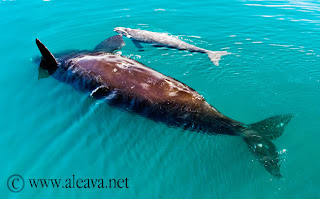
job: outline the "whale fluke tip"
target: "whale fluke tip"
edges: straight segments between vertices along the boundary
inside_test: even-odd
[[[265,169],[270,172],[273,176],[278,177],[282,177],[280,173],[280,164],[279,155],[276,146],[270,140],[280,137],[282,134],[286,125],[288,124],[294,115],[292,114],[282,114],[284,115],[279,115],[271,117],[256,123],[248,125],[246,129],[243,130],[243,139],[248,145],[253,154],[256,156],[260,163],[264,165]]]
[[[217,66],[219,66],[219,62],[221,58],[221,57],[229,54],[232,54],[226,51],[209,51],[207,52],[208,56],[213,64]]]

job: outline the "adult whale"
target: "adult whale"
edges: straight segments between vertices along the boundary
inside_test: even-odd
[[[280,168],[278,154],[275,145],[270,141],[280,136],[283,132],[285,127],[294,115],[287,114],[275,116],[253,124],[247,125],[225,116],[204,100],[204,98],[193,89],[173,78],[164,75],[134,60],[122,56],[100,51],[65,55],[59,58],[55,58],[43,44],[36,38],[36,43],[42,55],[40,67],[45,70],[55,78],[59,80],[70,84],[94,98],[104,100],[112,106],[130,111],[158,122],[162,122],[170,126],[182,127],[187,130],[212,134],[223,134],[236,136],[240,136],[248,145],[250,149],[264,166],[272,175],[280,177]]]
[[[220,57],[229,54],[227,51],[212,51],[197,47],[193,45],[187,43],[174,36],[171,36],[165,33],[160,33],[143,30],[138,29],[134,29],[122,27],[117,27],[113,30],[120,34],[132,39],[133,43],[139,48],[143,48],[142,47],[139,43],[139,42],[146,43],[150,43],[155,45],[156,46],[161,46],[179,49],[182,50],[187,50],[191,52],[195,52],[206,53],[210,59],[212,63],[213,63],[218,66],[219,64],[219,60],[222,58]]]

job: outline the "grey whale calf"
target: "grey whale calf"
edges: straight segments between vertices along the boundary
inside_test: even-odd
[[[165,33],[160,33],[143,30],[138,29],[134,29],[122,27],[118,27],[114,28],[114,32],[115,31],[121,35],[125,36],[131,39],[138,48],[142,48],[142,46],[138,43],[140,42],[145,43],[149,43],[153,44],[157,46],[161,46],[179,49],[182,50],[187,50],[191,52],[195,52],[206,53],[210,59],[212,63],[213,63],[218,66],[219,64],[219,60],[221,59],[221,55],[222,56],[230,54],[226,51],[212,51],[197,47],[193,45],[187,43],[174,36],[171,36]]]
[[[248,125],[225,116],[212,106],[195,90],[175,79],[154,70],[136,61],[123,56],[110,53],[110,52],[123,46],[122,38],[116,37],[117,38],[107,40],[108,42],[98,46],[98,50],[74,53],[61,54],[56,59],[51,52],[36,38],[36,43],[42,55],[40,67],[57,80],[70,84],[77,89],[94,98],[105,101],[112,106],[134,113],[153,120],[157,122],[161,122],[174,127],[180,127],[186,130],[205,133],[211,135],[218,134],[222,134],[241,137],[248,145],[250,150],[271,174],[278,177],[281,177],[280,171],[279,158],[276,147],[271,140],[281,136],[285,127],[289,122],[293,116],[291,114],[277,115],[256,123]],[[112,48],[107,45],[111,44]]]

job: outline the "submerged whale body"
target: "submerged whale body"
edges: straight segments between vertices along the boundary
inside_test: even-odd
[[[272,175],[280,177],[280,170],[279,159],[276,146],[270,141],[280,136],[293,116],[289,114],[275,116],[253,124],[247,125],[232,119],[225,116],[204,100],[200,94],[188,86],[171,77],[166,76],[134,60],[104,51],[109,46],[99,47],[99,51],[76,53],[72,53],[55,58],[43,44],[36,38],[36,43],[42,55],[40,67],[45,70],[53,77],[61,81],[71,84],[76,88],[94,98],[105,100],[112,106],[127,110],[158,122],[162,122],[170,126],[181,127],[187,130],[212,134],[223,134],[235,136],[240,136],[248,145],[250,149],[257,158]],[[117,49],[117,42],[120,48],[123,43],[121,39],[111,43]]]
[[[197,47],[193,45],[187,43],[183,41],[176,37],[168,35],[169,34],[163,33],[153,32],[144,30],[127,28],[123,27],[117,27],[113,29],[116,32],[131,39],[132,39],[133,43],[139,48],[143,48],[140,43],[149,43],[155,45],[153,46],[166,47],[173,48],[181,50],[186,50],[192,52],[206,53],[210,59],[212,63],[213,63],[218,66],[219,64],[219,60],[220,60],[222,56],[230,54],[226,51],[212,51]]]

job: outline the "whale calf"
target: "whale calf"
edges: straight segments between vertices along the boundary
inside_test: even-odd
[[[132,39],[133,43],[139,48],[143,48],[142,47],[139,43],[139,42],[146,43],[150,43],[155,45],[156,46],[161,46],[179,49],[182,50],[187,50],[191,52],[195,52],[206,53],[210,59],[212,63],[213,63],[218,66],[219,64],[219,60],[222,58],[220,57],[229,54],[227,51],[212,51],[197,47],[193,45],[187,43],[174,36],[171,36],[165,33],[160,33],[143,30],[138,29],[134,29],[122,27],[117,27],[113,29],[115,31],[121,35],[125,36],[131,39]]]
[[[186,130],[205,133],[210,135],[221,134],[241,137],[248,145],[250,150],[272,175],[280,177],[280,171],[279,158],[276,147],[271,140],[280,136],[291,119],[294,115],[288,114],[274,116],[253,124],[248,125],[225,116],[212,106],[195,90],[183,83],[173,78],[156,71],[136,61],[123,56],[104,52],[102,47],[100,51],[84,52],[67,54],[56,58],[37,38],[36,43],[42,55],[40,68],[47,71],[54,78],[58,80],[72,85],[77,89],[84,92],[90,97],[105,101],[112,106],[134,113],[153,120],[157,122],[161,122],[174,127],[180,127]]]

